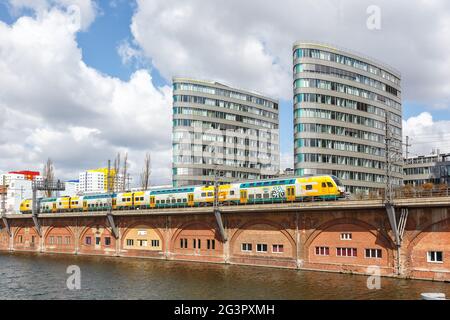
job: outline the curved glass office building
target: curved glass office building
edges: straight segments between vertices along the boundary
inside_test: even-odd
[[[401,77],[398,72],[385,65],[367,58],[330,46],[316,43],[297,42],[293,46],[294,129],[294,149],[296,175],[332,174],[340,178],[350,193],[367,193],[385,188],[386,176],[386,136],[390,139],[388,155],[391,163],[391,176],[394,185],[400,185],[402,177],[401,159],[402,129]]]
[[[206,184],[211,184],[214,180],[215,170],[219,170],[221,174],[221,182],[270,178],[276,176],[279,172],[279,136],[278,101],[253,92],[229,87],[221,83],[183,78],[173,78],[173,186],[180,186]]]

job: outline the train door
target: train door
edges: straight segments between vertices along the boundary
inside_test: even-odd
[[[193,193],[189,193],[188,196],[188,206],[194,206],[194,195]]]
[[[295,192],[295,186],[288,186],[286,189],[287,194],[286,198],[288,202],[297,200],[296,199]]]
[[[155,196],[150,196],[150,208],[155,208],[156,205],[155,200]]]
[[[241,190],[240,193],[240,203],[243,204],[247,203],[247,197],[248,195],[247,190]]]
[[[321,193],[321,195],[328,195],[332,193],[332,187],[331,189],[329,185],[328,185],[326,181],[322,181],[321,184],[322,188]]]
[[[57,208],[57,204],[55,201],[53,204],[52,211],[54,214],[57,210],[57,209],[56,206]]]
[[[87,201],[83,201],[83,211],[87,211],[88,205],[87,206]]]

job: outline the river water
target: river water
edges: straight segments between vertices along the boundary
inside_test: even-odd
[[[97,257],[62,255],[50,255],[22,253],[0,253],[0,299],[420,299],[421,292],[443,292],[450,298],[450,284],[437,282],[381,278],[381,290],[367,290],[367,280],[365,276],[244,266],[151,260],[143,259]],[[68,277],[67,268],[72,265],[78,266],[81,273],[81,290],[68,290],[66,283]]]

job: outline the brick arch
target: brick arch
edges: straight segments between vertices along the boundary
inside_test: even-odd
[[[221,238],[216,228],[212,226],[211,225],[211,224],[207,222],[197,221],[192,221],[179,225],[173,235],[170,241],[169,247],[171,252],[174,252],[176,240],[177,240],[182,232],[191,228],[194,226],[199,226],[198,230],[209,231],[214,235],[214,239],[217,240],[216,247],[221,243]]]
[[[79,243],[78,248],[78,252],[82,254],[91,254],[98,255],[96,254],[111,255],[116,255],[116,244],[118,240],[114,237],[113,233],[111,228],[106,226],[104,223],[92,223],[83,228],[78,239]],[[96,231],[92,232],[91,242],[92,243],[88,244],[83,241],[92,228],[98,227],[104,230],[100,237],[100,243],[98,246],[96,243],[96,238],[97,236],[95,232]],[[106,246],[106,237],[110,237],[110,244]]]
[[[39,250],[40,237],[38,232],[36,228],[33,226],[27,226],[25,227],[19,227],[14,230],[13,235],[13,246],[15,250],[28,250],[35,251]],[[17,240],[18,236],[21,231],[27,229],[25,228],[29,228],[31,232],[27,238],[25,234],[24,235],[23,243],[18,243]],[[34,236],[35,240],[34,244],[31,243],[32,236]],[[29,246],[26,246],[26,245],[28,241]]]
[[[33,226],[24,226],[26,227],[21,227],[15,228],[15,229],[13,233],[13,239],[15,239],[19,232],[24,229],[28,228],[31,229],[39,236],[39,233],[38,233],[36,228]]]
[[[64,226],[50,226],[43,235],[43,241],[45,250],[51,252],[51,251],[62,252],[71,252],[76,250],[76,236],[71,228]],[[66,231],[61,234],[61,233],[54,235],[62,238],[62,242],[58,244],[57,242],[52,244],[48,243],[49,238],[52,234],[52,231],[60,231],[59,230]],[[70,236],[70,241],[67,245],[65,237]]]
[[[230,240],[230,247],[233,248],[235,242],[239,237],[245,230],[249,230],[251,226],[258,225],[268,225],[279,231],[289,242],[291,246],[292,256],[293,257],[297,256],[296,255],[296,243],[294,239],[292,237],[285,229],[281,224],[265,219],[257,219],[245,223],[239,226],[237,231],[234,233]]]
[[[76,236],[72,229],[70,227],[66,227],[50,226],[46,231],[43,236],[44,241],[46,240],[52,230],[57,229],[66,229],[70,234],[73,238],[75,241],[76,237]]]
[[[433,223],[431,223],[425,227],[421,230],[415,232],[410,241],[408,244],[407,249],[408,253],[410,253],[415,246],[427,235],[426,233],[430,231],[434,228],[442,224],[446,231],[450,231],[450,218],[446,219],[444,219],[440,221]]]
[[[411,276],[421,278],[427,278],[439,280],[450,281],[450,276],[448,273],[450,266],[450,260],[448,259],[450,243],[450,217],[437,222],[430,224],[415,234],[409,243],[406,249],[407,258],[406,263],[408,270],[408,274]],[[428,251],[443,251],[443,259],[442,263],[428,262]]]
[[[352,218],[340,218],[325,222],[316,228],[307,238],[304,245],[305,251],[305,260],[312,263],[316,263],[320,261],[312,262],[316,257],[311,258],[311,247],[314,243],[324,232],[340,225],[352,225],[358,227],[363,231],[372,235],[376,241],[380,241],[380,243],[375,243],[380,247],[384,249],[387,254],[385,261],[384,255],[382,261],[387,264],[384,266],[392,266],[394,262],[394,246],[392,241],[384,232],[378,231],[372,231],[378,229],[366,222]],[[330,245],[330,247],[337,247],[336,242],[333,241]],[[355,244],[349,241],[348,247],[353,247]],[[334,260],[334,255],[330,255],[330,261],[335,262]],[[361,253],[358,253],[358,259],[359,259]],[[359,260],[362,264],[364,260]],[[344,242],[341,244],[347,246]]]
[[[81,234],[80,232],[79,240],[81,241],[87,232],[92,228],[98,226],[107,230],[112,234],[112,230],[111,228],[106,226],[106,224],[102,223],[92,223],[83,228]]]
[[[155,231],[161,242],[161,251],[164,251],[166,246],[165,241],[164,235],[160,232],[159,228],[155,227],[154,226],[153,224],[148,222],[149,221],[141,220],[143,221],[138,221],[131,224],[127,226],[123,233],[121,237],[121,248],[124,248],[124,242],[126,239],[127,234],[134,228],[138,226],[144,226]]]
[[[392,249],[394,248],[392,241],[385,233],[381,232],[377,233],[372,230],[378,228],[364,221],[352,218],[340,218],[338,219],[331,220],[322,224],[315,228],[315,231],[308,236],[305,242],[305,248],[309,248],[311,244],[321,233],[330,228],[337,225],[344,224],[352,224],[360,227],[367,230],[370,233],[376,237],[381,236],[383,243],[387,248]]]

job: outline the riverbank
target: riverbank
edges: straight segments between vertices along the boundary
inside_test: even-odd
[[[258,267],[157,260],[128,258],[61,255],[55,255],[32,253],[4,253],[0,254],[0,296],[5,299],[201,299],[293,299],[297,300],[310,299],[420,299],[421,292],[442,292],[450,297],[450,283],[388,278],[381,278],[381,290],[368,290],[366,276],[283,269],[278,269]],[[67,288],[66,283],[68,277],[67,266],[77,265],[81,272],[81,289],[72,291]]]

